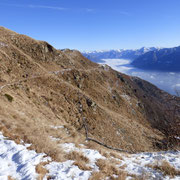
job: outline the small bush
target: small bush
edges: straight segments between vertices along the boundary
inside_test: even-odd
[[[13,101],[13,97],[11,95],[7,94],[5,94],[5,97],[9,100],[7,101],[12,102]]]

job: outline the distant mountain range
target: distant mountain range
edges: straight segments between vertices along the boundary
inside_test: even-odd
[[[176,72],[180,71],[180,45],[179,47],[169,48],[158,48],[154,47],[146,48],[144,47],[140,49],[130,50],[119,49],[119,50],[99,51],[83,52],[82,54],[87,58],[95,62],[103,62],[102,59],[127,59],[132,60],[131,64],[137,68],[148,70],[169,71],[176,71]]]
[[[157,50],[151,51],[150,51],[136,58],[132,63],[132,65],[136,67],[141,69],[152,70],[170,71],[180,71],[180,45],[179,47],[171,48],[155,49]]]
[[[143,48],[131,50],[120,49],[118,50],[112,50],[96,51],[90,51],[82,52],[83,55],[87,58],[95,62],[101,62],[103,58],[104,59],[128,59],[133,60],[142,55],[150,51],[153,51],[161,48],[150,47],[150,48],[143,47]]]

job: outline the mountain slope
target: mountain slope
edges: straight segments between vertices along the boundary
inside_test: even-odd
[[[160,90],[151,84],[139,79],[131,77],[115,71],[109,67],[99,65],[88,60],[77,51],[67,50],[57,50],[46,42],[38,41],[24,35],[21,35],[1,27],[0,30],[0,60],[1,64],[0,69],[0,129],[9,137],[17,141],[21,139],[32,144],[31,148],[35,149],[39,152],[45,152],[54,159],[61,160],[64,158],[58,145],[52,138],[58,138],[60,142],[71,142],[79,144],[83,143],[92,146],[90,142],[85,143],[85,124],[88,126],[88,136],[109,146],[133,152],[157,150],[164,147],[161,141],[167,135],[166,130],[173,121],[172,116],[164,112],[179,103],[179,99]],[[62,127],[66,127],[61,130],[52,127]]]
[[[180,45],[179,47],[171,48],[166,48],[158,50],[151,51],[146,53],[141,56],[140,56],[132,62],[132,66],[133,64],[134,66],[142,69],[153,70],[171,71],[175,71],[179,72],[180,70]]]

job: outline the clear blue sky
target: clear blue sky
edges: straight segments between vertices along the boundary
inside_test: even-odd
[[[67,48],[83,50],[91,50],[128,48],[139,48],[143,46],[149,47],[152,46],[171,47],[180,45],[180,0],[15,0],[0,0],[0,20],[1,26],[4,26],[19,33],[25,34],[37,39],[47,41],[57,48]]]

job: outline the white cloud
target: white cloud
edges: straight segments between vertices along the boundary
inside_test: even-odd
[[[95,12],[95,10],[90,8],[69,8],[52,6],[38,5],[29,4],[29,5],[14,4],[10,4],[0,3],[0,5],[7,6],[22,8],[29,8],[36,9],[34,8],[39,9],[48,9],[60,11],[68,10],[69,11],[79,12],[81,11],[89,13]]]
[[[173,86],[175,87],[180,87],[180,84],[176,84],[176,85]]]
[[[37,5],[30,5],[32,4],[28,5],[14,4],[2,4],[1,2],[1,5],[8,6],[16,7],[23,8],[36,8],[47,9],[58,10],[62,10],[60,11],[65,10],[68,8],[59,7],[51,6]]]
[[[57,10],[65,10],[68,8],[58,7],[50,6],[36,5],[28,5],[23,7],[36,8],[48,9]]]

